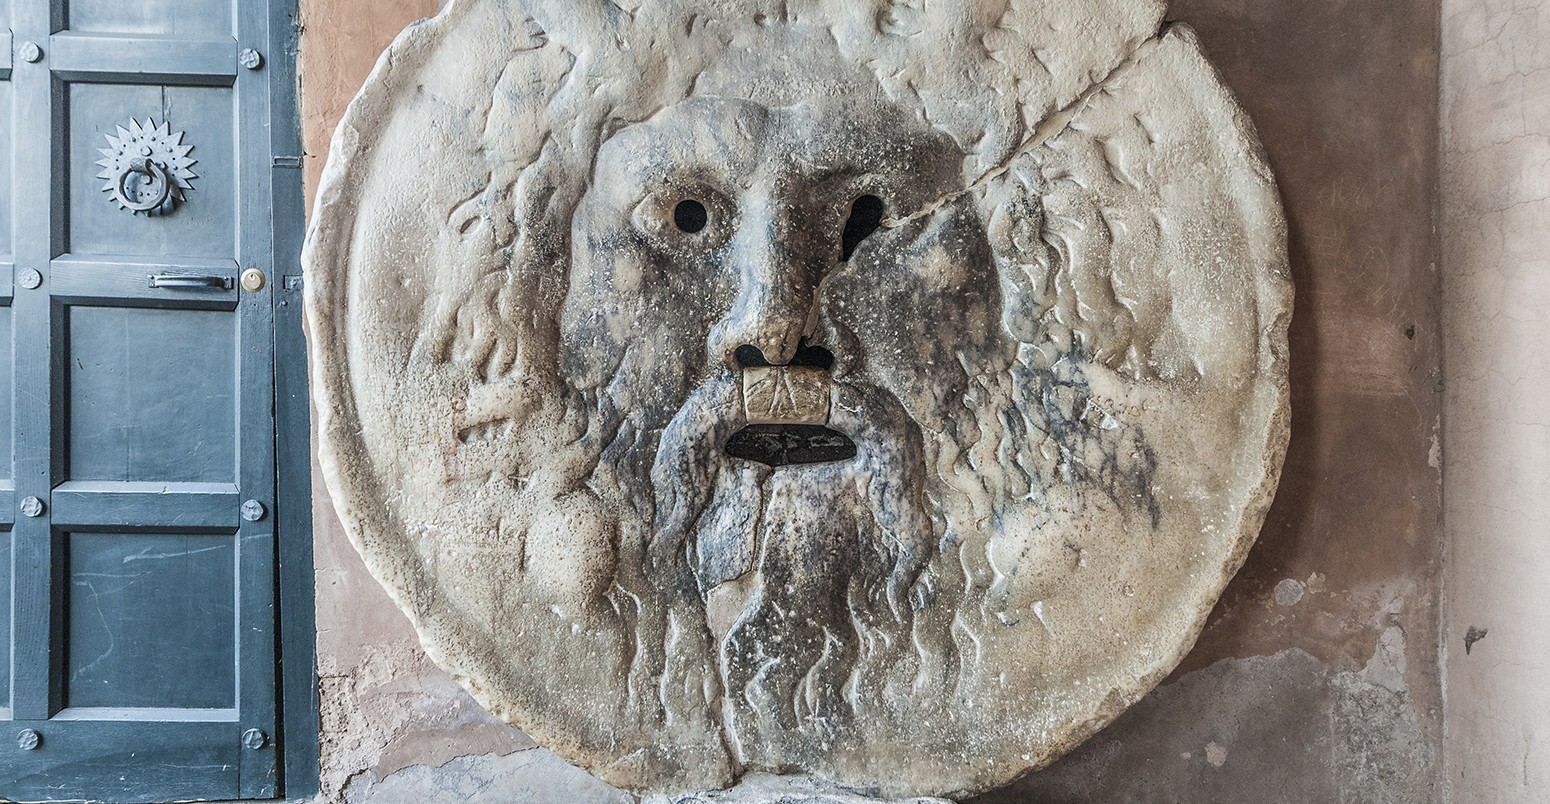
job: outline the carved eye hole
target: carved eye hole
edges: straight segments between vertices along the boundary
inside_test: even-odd
[[[848,261],[862,241],[877,231],[881,226],[885,211],[884,202],[876,196],[868,194],[859,196],[854,201],[842,235],[842,252],[841,261]]]
[[[682,256],[703,255],[721,248],[735,227],[737,212],[730,200],[714,189],[703,187],[678,187],[668,186],[646,194],[636,205],[630,216],[635,227],[647,236],[656,249]]]
[[[704,230],[708,223],[709,218],[706,206],[700,201],[693,199],[686,199],[679,202],[675,207],[673,213],[673,220],[676,227],[681,231],[688,234],[696,234]]]

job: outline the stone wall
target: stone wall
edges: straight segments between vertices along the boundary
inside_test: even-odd
[[[985,802],[1184,800],[1285,801],[1422,801],[1439,799],[1442,701],[1437,649],[1440,578],[1440,393],[1435,210],[1438,12],[1433,0],[1364,4],[1335,0],[1176,0],[1170,17],[1195,25],[1208,52],[1258,124],[1287,205],[1299,306],[1292,327],[1294,433],[1281,490],[1259,543],[1218,607],[1194,652],[1167,683],[1074,755]],[[323,718],[323,798],[356,802],[598,802],[626,800],[492,719],[424,658],[410,628],[356,558],[319,487],[316,492],[319,649]],[[381,51],[404,24],[438,10],[435,0],[303,0],[302,91],[310,186],[314,186],[334,123]]]

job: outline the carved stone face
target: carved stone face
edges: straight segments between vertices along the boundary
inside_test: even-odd
[[[963,153],[941,132],[873,98],[814,98],[795,106],[771,108],[744,100],[691,99],[614,135],[599,149],[595,176],[574,217],[571,287],[565,313],[567,374],[578,379],[610,374],[617,368],[678,395],[710,365],[738,369],[737,348],[752,345],[769,365],[791,364],[804,338],[814,342],[822,319],[853,344],[857,335],[879,327],[901,347],[898,354],[876,356],[893,368],[912,366],[922,345],[915,319],[928,311],[912,304],[937,298],[934,312],[967,281],[991,281],[993,269],[980,225],[965,215],[945,216],[927,231],[921,224],[883,230],[876,219],[866,226],[869,206],[890,215],[918,209],[961,188]],[[629,343],[648,333],[655,341],[623,367],[598,354],[623,355]],[[860,290],[874,299],[846,307],[824,283]],[[919,256],[935,248],[946,260],[922,265]],[[961,314],[934,325],[964,325]]]
[[[729,436],[728,454],[774,466],[851,458],[857,453],[850,436],[829,428],[833,387],[878,373],[941,385],[945,372],[920,372],[916,361],[957,340],[929,337],[936,328],[971,337],[988,319],[985,293],[964,293],[965,286],[990,287],[996,278],[980,222],[960,204],[931,222],[896,223],[887,216],[927,206],[960,190],[964,153],[940,132],[873,95],[819,96],[774,108],[750,100],[689,99],[613,136],[599,149],[594,182],[579,203],[573,223],[570,286],[562,318],[562,371],[577,388],[627,387],[632,391],[626,415],[641,430],[664,429],[696,389],[710,382],[729,395],[715,415],[751,426]],[[951,388],[922,386],[920,391],[942,397]]]
[[[432,656],[491,708],[573,762],[631,790],[674,792],[727,786],[748,771],[812,776],[826,785],[887,795],[962,794],[996,786],[1063,753],[1159,680],[1177,663],[1259,528],[1285,446],[1285,330],[1289,304],[1279,207],[1250,130],[1182,29],[1153,37],[1160,8],[1010,3],[998,16],[973,3],[876,11],[850,0],[796,4],[781,14],[731,1],[696,11],[665,4],[464,0],[399,43],[341,130],[307,261],[326,477],[357,547],[418,628]]]
[[[916,211],[962,190],[963,151],[941,132],[878,97],[875,89],[772,107],[739,99],[690,98],[612,136],[598,151],[595,177],[574,214],[570,286],[561,320],[562,373],[577,392],[602,396],[598,421],[650,444],[599,456],[637,511],[661,566],[687,554],[689,572],[678,576],[702,605],[722,685],[779,700],[816,677],[837,702],[849,674],[863,665],[850,622],[875,615],[847,602],[850,588],[891,616],[880,632],[908,642],[912,619],[905,596],[933,550],[929,508],[919,496],[928,476],[920,422],[950,417],[966,389],[958,360],[986,361],[997,279],[983,227],[968,205],[957,201],[932,218],[882,226],[890,212]],[[774,639],[787,647],[786,666],[751,680],[747,664]],[[734,740],[756,737],[758,704],[727,706]],[[824,657],[844,672],[819,672]]]

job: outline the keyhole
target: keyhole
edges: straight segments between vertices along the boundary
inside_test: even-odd
[[[842,262],[849,260],[860,243],[880,228],[886,207],[881,199],[873,195],[862,195],[854,201],[842,235]]]

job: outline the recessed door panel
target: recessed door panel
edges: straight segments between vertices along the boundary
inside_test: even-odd
[[[114,255],[235,259],[235,189],[232,92],[231,88],[77,83],[69,85],[70,170],[70,221],[67,250],[74,255]],[[125,164],[142,155],[140,148],[152,148],[134,130],[132,120],[158,128],[165,123],[180,144],[192,147],[187,156],[195,161],[182,200],[173,199],[169,209],[137,213],[122,206],[108,186],[117,183],[127,167],[103,178],[103,149],[119,149],[109,137],[122,142],[129,135]],[[133,172],[122,178],[130,193],[141,193],[145,175]]]
[[[12,109],[12,84],[6,80],[0,80],[0,121],[7,123],[0,126],[0,262],[9,262],[13,252],[12,239],[12,211],[13,197],[18,190],[13,185],[11,176],[12,148],[12,127],[9,123]],[[0,35],[0,45],[6,44],[7,38]],[[0,21],[0,33],[3,34],[4,23]]]
[[[76,306],[68,309],[69,433],[69,479],[78,480],[189,482],[234,482],[236,470],[237,418],[237,315],[221,310],[156,309]]]
[[[205,36],[217,34],[228,34],[232,31],[231,2],[210,2],[206,0],[68,0],[68,23],[71,30],[79,32],[153,34],[189,36]]]
[[[186,534],[74,534],[68,535],[68,630],[66,702],[68,708],[173,708],[230,709],[236,705],[235,537],[231,535]]]
[[[9,298],[0,298],[0,314],[0,482],[8,482],[13,476],[13,448],[12,435],[14,415],[14,392],[13,316]]]
[[[9,719],[10,714],[11,662],[11,621],[12,617],[11,598],[12,533],[8,528],[0,531],[0,720]]]

